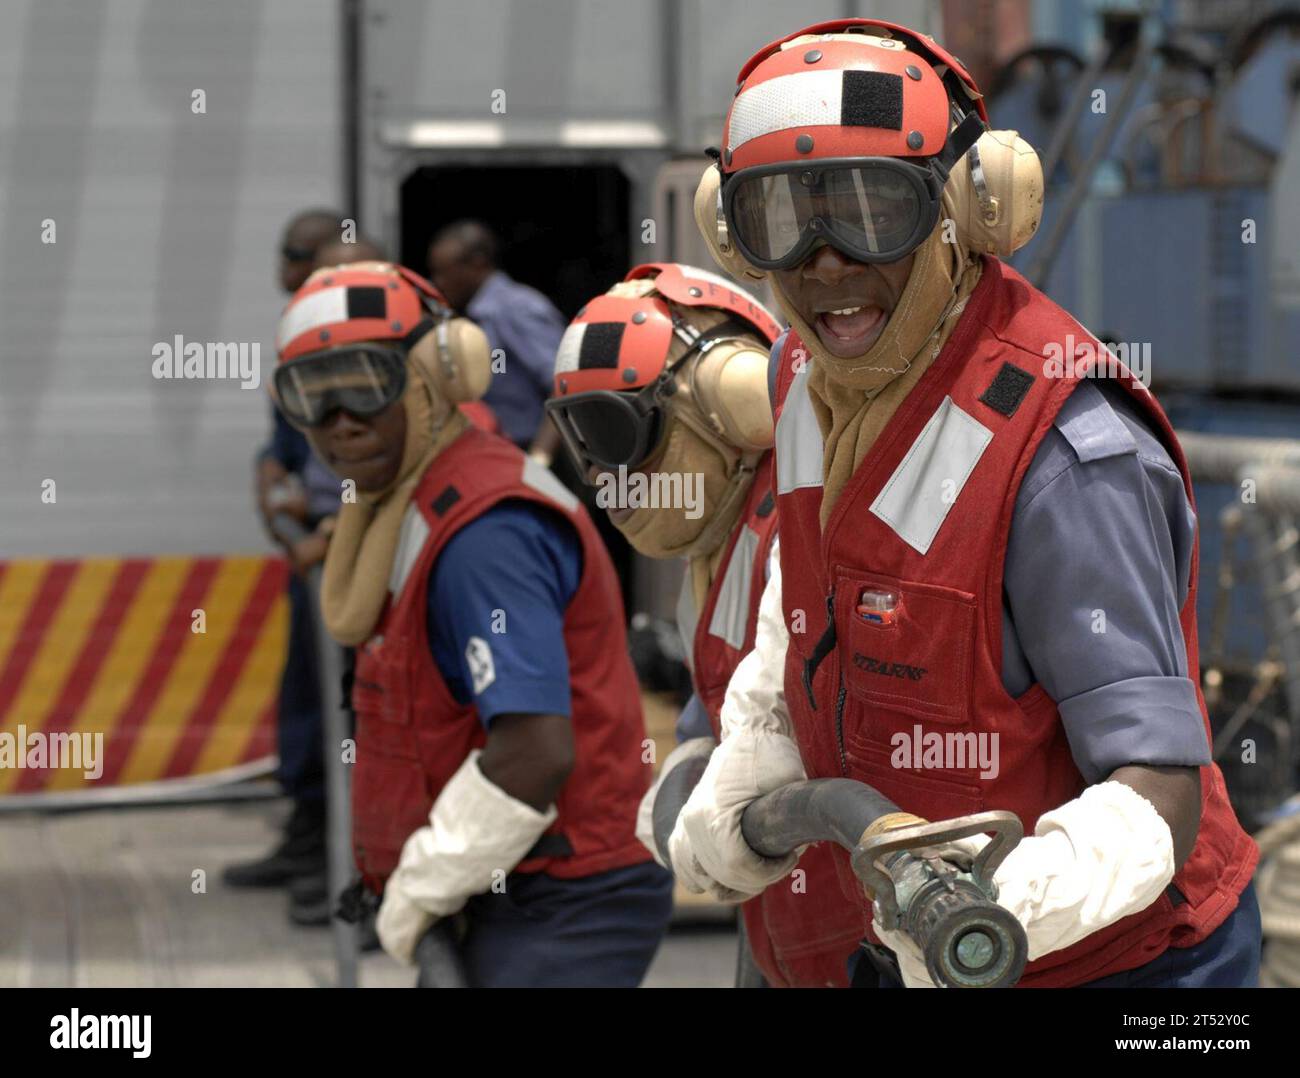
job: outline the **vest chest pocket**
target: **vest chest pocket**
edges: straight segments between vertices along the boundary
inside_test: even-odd
[[[835,593],[837,643],[845,687],[853,698],[868,707],[854,709],[864,713],[864,727],[856,732],[872,741],[888,743],[893,732],[904,727],[903,715],[953,726],[968,724],[976,608],[974,594],[857,570],[837,570]]]
[[[373,637],[357,652],[352,694],[352,702],[359,721],[363,726],[381,731],[386,727],[408,727],[411,722],[410,700],[407,683],[408,669],[397,641]]]

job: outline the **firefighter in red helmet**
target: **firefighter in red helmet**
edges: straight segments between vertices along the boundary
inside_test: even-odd
[[[768,278],[792,328],[774,350],[776,389],[775,481],[781,558],[763,601],[781,609],[736,669],[721,712],[722,741],[679,817],[670,845],[675,873],[693,889],[754,895],[789,873],[793,859],[765,860],[744,844],[738,818],[755,796],[804,777],[849,777],[873,785],[908,813],[936,821],[994,808],[1015,811],[1029,836],[997,868],[998,899],[1025,927],[1030,952],[1022,985],[1251,985],[1258,974],[1259,915],[1250,881],[1258,851],[1237,823],[1210,751],[1208,719],[1197,682],[1195,513],[1187,467],[1170,425],[1149,391],[1079,324],[1000,260],[1030,239],[1041,215],[1042,179],[1035,154],[1012,132],[988,132],[981,94],[959,62],[929,38],[892,24],[856,18],[815,25],[766,46],[741,69],[719,156],[698,189],[695,218],[718,260],[740,278]],[[932,986],[924,959],[906,934],[883,928],[843,854],[834,852],[845,893],[871,921],[866,948],[851,957],[857,982]]]
[[[514,445],[471,424],[457,405],[481,396],[491,375],[487,341],[476,325],[453,316],[430,283],[398,265],[363,263],[316,270],[281,317],[273,392],[288,421],[304,430],[320,458],[344,481],[343,505],[327,554],[322,587],[322,612],[331,636],[358,649],[352,699],[357,721],[352,843],[364,893],[379,905],[376,927],[385,950],[406,963],[435,922],[450,928],[470,986],[637,985],[649,964],[671,914],[671,880],[635,838],[635,816],[650,776],[641,754],[645,734],[616,578],[593,525],[574,497]]]
[[[662,764],[658,782],[642,801],[637,833],[658,858],[652,822],[656,795],[671,771],[711,752],[717,743],[723,694],[739,659],[752,647],[776,531],[771,452],[773,429],[767,374],[769,351],[781,328],[757,299],[717,274],[683,264],[657,263],[634,267],[621,282],[588,302],[569,326],[556,356],[555,395],[547,406],[580,473],[599,488],[598,499],[638,553],[655,559],[683,557],[686,568],[676,609],[678,627],[695,691],[677,722],[678,745]],[[864,931],[859,911],[841,894],[827,849],[811,848],[799,862],[800,874],[775,884],[741,906],[748,949],[767,984],[778,987],[839,986],[848,983],[844,957]],[[652,490],[661,479],[698,480],[698,490],[670,502],[632,498],[628,477],[647,479]],[[817,945],[810,947],[802,920],[817,920]]]

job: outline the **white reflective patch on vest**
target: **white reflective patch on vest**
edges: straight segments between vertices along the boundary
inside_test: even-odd
[[[788,391],[776,429],[775,439],[778,495],[788,494],[796,489],[823,486],[823,445],[821,432],[807,390],[808,367],[805,363],[804,369],[796,375]]]
[[[906,542],[921,554],[927,553],[934,538],[992,437],[992,431],[954,404],[950,397],[945,397],[871,506],[871,512],[885,522]]]
[[[401,527],[392,565],[388,587],[391,594],[395,597],[400,594],[412,570],[429,535],[429,527],[416,505],[413,503],[408,505]]]
[[[754,560],[759,544],[759,536],[747,525],[743,525],[727,565],[710,622],[708,633],[721,639],[738,651],[744,646],[750,610],[750,594]]]
[[[696,607],[689,563],[684,574],[675,609],[676,625],[683,644],[683,651],[688,669],[693,669],[693,659],[694,639],[698,621],[698,611]]]
[[[495,672],[493,656],[489,645],[483,638],[475,636],[468,639],[465,653],[466,661],[471,677],[474,696],[478,696],[495,681]]]
[[[532,458],[526,456],[522,474],[522,482],[557,504],[568,512],[574,511],[579,503],[577,497],[560,482],[551,471]]]

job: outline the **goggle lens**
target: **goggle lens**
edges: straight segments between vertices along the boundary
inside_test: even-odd
[[[306,357],[278,368],[275,375],[275,386],[281,409],[291,421],[302,427],[320,426],[334,411],[343,410],[362,419],[377,414],[399,399],[405,387],[405,356],[400,351],[375,347],[361,347],[336,350]]]

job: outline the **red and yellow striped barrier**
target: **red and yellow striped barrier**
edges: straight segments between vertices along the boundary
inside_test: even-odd
[[[18,559],[0,563],[0,796],[62,793],[207,775],[269,759],[275,752],[274,720],[287,631],[286,565],[280,557],[227,557],[89,558],[73,560]],[[71,741],[66,735],[99,735],[99,778],[88,778],[84,768],[57,766],[35,747]],[[193,631],[201,610],[205,632]]]

